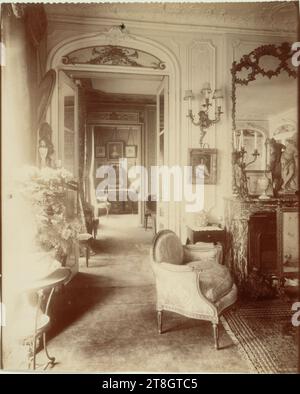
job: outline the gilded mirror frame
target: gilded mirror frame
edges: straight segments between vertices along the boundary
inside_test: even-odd
[[[232,78],[232,94],[231,96],[232,102],[232,163],[233,170],[232,183],[233,195],[238,198],[243,199],[249,198],[245,165],[243,162],[243,156],[235,149],[234,142],[234,136],[236,132],[236,106],[237,104],[236,89],[238,85],[243,86],[247,86],[250,82],[254,81],[258,75],[269,78],[270,79],[277,76],[283,71],[287,73],[289,77],[297,78],[297,71],[291,67],[289,63],[296,52],[296,50],[292,50],[291,43],[285,42],[279,45],[273,44],[268,44],[260,46],[241,58],[239,62],[235,61],[232,64],[231,72]],[[265,69],[260,65],[260,61],[263,56],[271,56],[278,59],[278,66],[274,69]],[[239,78],[238,73],[245,69],[250,71],[249,72],[246,78]]]

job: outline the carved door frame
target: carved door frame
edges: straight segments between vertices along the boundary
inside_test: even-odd
[[[181,111],[180,67],[177,59],[169,49],[157,42],[141,36],[134,36],[121,31],[119,27],[112,27],[111,29],[102,33],[81,35],[63,40],[52,49],[49,54],[47,64],[47,69],[62,70],[73,70],[101,72],[108,72],[153,75],[168,76],[169,82],[169,129],[172,130],[168,138],[169,151],[170,153],[167,165],[171,166],[180,163],[181,153],[181,138],[180,127],[181,121],[180,117]],[[62,60],[65,55],[81,48],[85,48],[100,45],[119,45],[124,47],[146,52],[156,57],[164,63],[164,68],[155,68],[133,67],[118,65],[100,65],[84,64],[76,65],[64,64]],[[166,226],[178,234],[181,234],[181,205],[171,201],[168,205]],[[53,130],[58,130],[58,115],[57,111],[58,95],[57,85],[54,90],[50,111],[48,113],[49,122],[52,126]],[[57,142],[59,137],[57,134],[54,138],[54,146]]]

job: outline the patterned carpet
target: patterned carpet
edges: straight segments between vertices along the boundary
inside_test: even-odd
[[[280,300],[274,300],[272,301],[259,301],[248,303],[242,306],[236,311],[230,311],[223,316],[222,321],[224,327],[233,341],[238,347],[241,353],[252,368],[253,372],[260,373],[293,373],[297,372],[298,362],[298,341],[296,328],[291,325],[291,303],[284,302]]]

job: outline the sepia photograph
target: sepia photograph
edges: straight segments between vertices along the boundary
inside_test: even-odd
[[[154,374],[156,388],[183,388],[175,378],[173,382],[160,374],[186,374],[195,379],[193,388],[201,389],[200,374],[299,374],[300,314],[299,279],[299,110],[298,97],[300,56],[299,3],[292,1],[207,1],[189,2],[26,2],[1,2],[1,241],[2,255],[0,269],[0,374],[94,374],[101,383],[102,374],[109,374],[116,382],[107,381],[98,387],[136,390],[143,374]],[[136,377],[125,381],[128,386],[118,386],[118,374],[131,374]],[[45,385],[33,384],[41,391]]]

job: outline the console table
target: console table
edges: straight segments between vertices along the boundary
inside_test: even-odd
[[[222,246],[222,250],[224,251],[226,242],[226,233],[225,229],[222,228],[217,226],[209,225],[211,226],[199,227],[195,227],[187,226],[187,244],[194,244],[198,242],[202,242],[213,243],[215,244],[220,243]],[[224,256],[224,252],[223,252],[222,256]]]
[[[29,321],[28,327],[23,327],[23,342],[28,345],[28,368],[32,367],[35,371],[36,367],[36,362],[37,344],[38,338],[42,336],[43,340],[43,345],[46,356],[49,361],[45,364],[43,369],[46,369],[50,365],[54,365],[55,361],[55,357],[51,357],[48,352],[47,348],[46,333],[50,326],[51,320],[48,313],[53,294],[55,290],[67,282],[71,275],[71,270],[68,268],[59,268],[54,271],[45,277],[30,283],[29,283],[22,289],[23,293],[27,295],[28,299],[31,299],[33,295],[37,295],[37,301],[35,306],[34,304],[35,311],[33,315],[35,316],[34,321]],[[42,304],[45,304],[45,308],[42,312]]]

